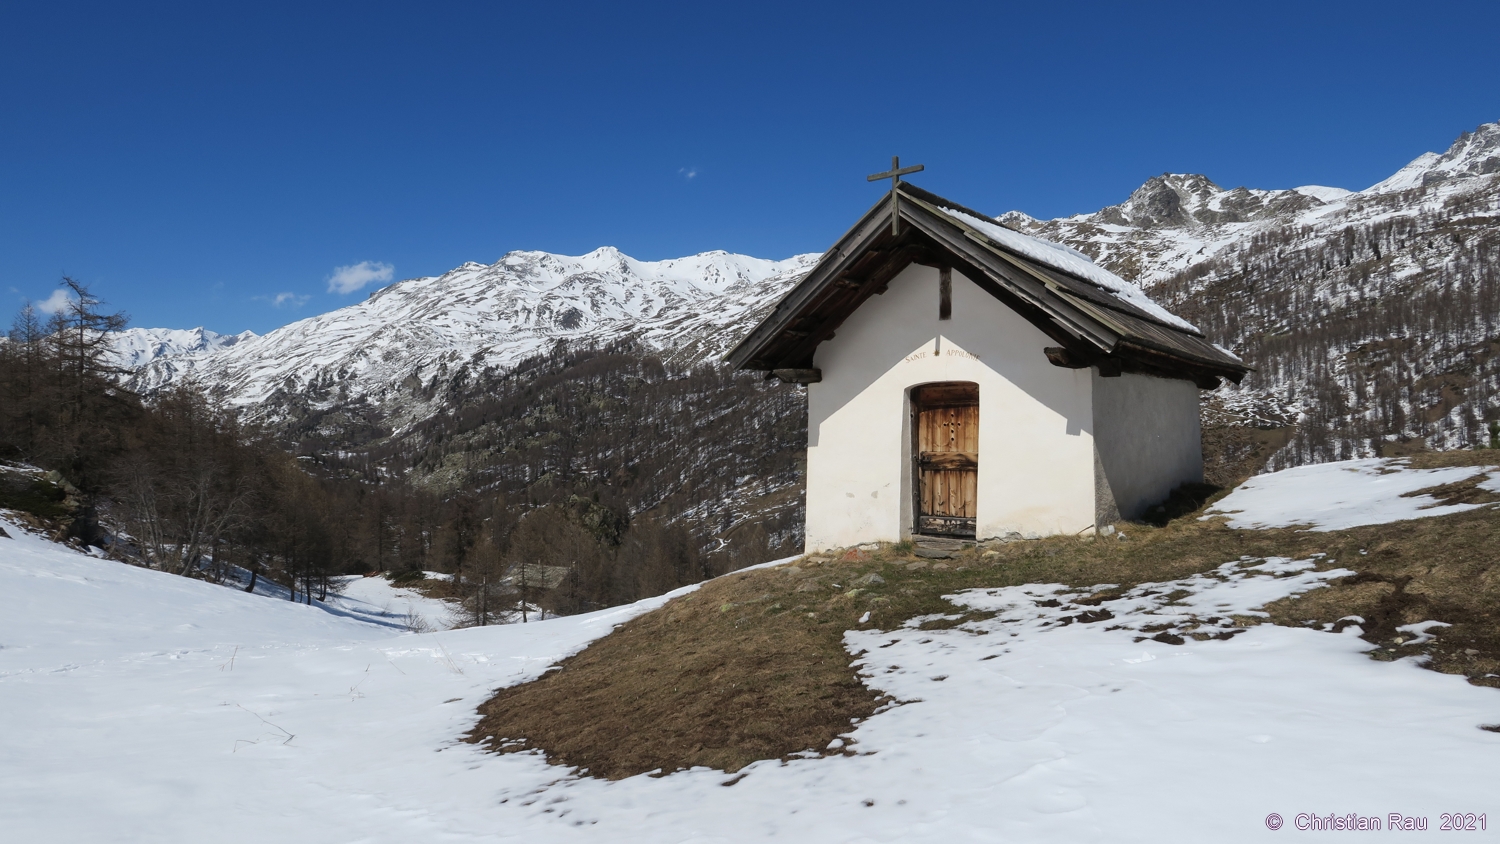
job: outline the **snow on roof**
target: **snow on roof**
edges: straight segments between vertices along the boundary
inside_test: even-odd
[[[1099,287],[1145,312],[1163,324],[1196,334],[1201,333],[1197,327],[1164,309],[1152,300],[1137,286],[1096,265],[1083,254],[1065,246],[1016,232],[993,221],[951,208],[941,207],[943,213],[978,231],[994,243],[1007,250],[1042,264],[1048,267]]]

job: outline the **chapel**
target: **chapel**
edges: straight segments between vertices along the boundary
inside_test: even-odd
[[[1238,357],[1208,341],[1199,329],[1155,304],[1138,288],[1066,247],[1019,233],[984,215],[899,179],[908,169],[892,168],[892,187],[725,358],[735,367],[807,386],[806,550],[810,552],[874,541],[898,541],[928,535],[979,539],[1089,533],[1141,516],[1181,484],[1203,480],[1199,391],[1216,389],[1224,378],[1237,384],[1249,369]]]

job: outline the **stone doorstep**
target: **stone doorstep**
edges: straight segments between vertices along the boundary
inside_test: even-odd
[[[912,540],[914,548],[919,550],[943,551],[952,553],[975,547],[975,540],[923,535],[913,535]]]

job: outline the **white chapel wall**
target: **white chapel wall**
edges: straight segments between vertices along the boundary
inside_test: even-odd
[[[1163,501],[1176,486],[1188,482],[1201,482],[1203,474],[1198,388],[1193,382],[1127,373],[1118,377],[1102,378],[1095,373],[1093,393],[1094,430],[1099,451],[1099,464],[1120,517],[1128,520],[1140,518],[1148,508]]]
[[[1090,370],[1061,369],[1048,363],[1041,349],[1054,343],[1039,330],[955,270],[951,321],[938,320],[938,270],[913,264],[891,281],[885,294],[869,298],[817,351],[813,364],[822,370],[822,382],[808,386],[809,426],[806,547],[810,551],[876,540],[898,541],[911,533],[909,388],[939,381],[969,381],[979,383],[980,416],[977,536],[981,538],[1015,532],[1033,535],[1080,532],[1094,526],[1094,452]]]

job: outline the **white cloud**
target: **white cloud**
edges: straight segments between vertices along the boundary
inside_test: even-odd
[[[683,176],[685,179],[692,180],[698,175],[698,168],[696,167],[682,168],[679,169],[679,174]]]
[[[282,292],[271,296],[259,296],[251,297],[255,300],[264,301],[277,308],[288,306],[294,308],[301,308],[311,297],[307,295],[301,295],[290,292]]]
[[[336,292],[342,294],[352,293],[373,282],[389,282],[393,278],[394,266],[385,263],[369,261],[362,261],[353,265],[337,267],[328,281],[328,292]]]
[[[60,288],[52,293],[47,299],[34,303],[35,309],[50,315],[59,313],[71,306],[74,300],[67,290]]]

